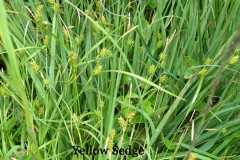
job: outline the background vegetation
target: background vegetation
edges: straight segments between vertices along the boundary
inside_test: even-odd
[[[127,156],[128,159],[239,159],[240,147],[239,139],[240,135],[239,117],[240,107],[239,41],[240,11],[240,1],[236,0],[141,0],[137,1],[117,0],[102,0],[96,1],[73,0],[69,1],[39,0],[30,1],[16,0],[5,1],[0,0],[0,49],[1,57],[0,116],[0,155],[1,159],[92,159],[91,155],[76,157],[71,145],[85,146],[90,144],[102,148],[117,145],[121,148],[142,146],[145,150],[145,155],[136,157]],[[96,159],[124,159],[124,157],[110,155],[97,155]]]

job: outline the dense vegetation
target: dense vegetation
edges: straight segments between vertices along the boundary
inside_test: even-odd
[[[134,157],[128,154],[127,159],[210,159],[239,159],[240,149],[240,97],[240,65],[239,61],[240,45],[240,0],[135,0],[131,1],[123,0],[78,0],[64,0],[60,1],[48,0],[14,0],[6,1],[0,0],[0,51],[1,55],[0,90],[0,159],[92,159],[93,155],[75,155],[72,146],[82,146],[91,145],[96,148],[111,148],[115,146],[122,148],[142,146],[145,154]],[[124,159],[124,156],[113,155],[109,151],[107,155],[98,154],[94,159]]]

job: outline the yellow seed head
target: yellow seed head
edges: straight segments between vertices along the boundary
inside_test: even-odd
[[[40,106],[40,102],[38,98],[37,100],[36,98],[35,103],[36,108],[39,108]]]
[[[118,119],[118,122],[121,127],[124,128],[126,127],[127,123],[121,115]]]
[[[109,140],[107,144],[107,148],[109,148],[111,150],[113,146],[113,140]]]
[[[223,134],[225,134],[227,131],[226,127],[225,129],[224,127],[221,132]]]
[[[240,49],[235,49],[234,51],[234,55],[238,54],[240,51]]]
[[[206,65],[210,65],[212,61],[212,59],[208,58],[207,58],[204,63]]]
[[[95,113],[97,117],[101,117],[101,112],[99,111],[95,111]]]
[[[159,55],[159,60],[161,61],[165,61],[167,57],[166,52],[165,54],[164,52]]]
[[[159,33],[161,32],[157,33],[157,37],[160,41],[161,37],[161,33]]]
[[[112,56],[112,52],[109,50],[105,48],[101,49],[101,50],[99,54],[100,58],[106,57],[109,56],[109,57]]]
[[[111,31],[109,27],[106,28],[107,33],[110,33]]]
[[[48,79],[44,79],[43,82],[43,86],[49,88],[50,82]]]
[[[93,25],[94,32],[98,32],[99,29],[98,28],[96,25]]]
[[[66,30],[63,26],[63,31],[64,37],[66,42],[69,42],[69,34],[67,30],[67,28]]]
[[[48,0],[48,1],[50,4],[54,4],[55,2],[55,0]]]
[[[128,40],[127,44],[132,47],[134,45],[134,41],[132,40]]]
[[[197,156],[196,155],[195,153],[190,153],[189,158],[189,160],[195,160]]]
[[[238,61],[239,57],[240,56],[233,56],[231,59],[230,57],[229,64],[234,64]]]
[[[85,14],[90,15],[91,11],[87,10],[85,10]]]
[[[129,10],[130,9],[132,8],[132,3],[130,1],[127,6]]]
[[[83,35],[79,35],[81,36],[77,36],[75,39],[76,43],[76,45],[80,45],[84,40],[84,36]]]
[[[34,20],[37,22],[39,22],[41,19],[43,7],[43,5],[38,5],[36,11],[36,15],[35,13]]]
[[[44,37],[43,44],[46,46],[48,46],[49,42],[49,37],[47,35]]]
[[[24,51],[26,50],[22,49],[18,51],[19,56],[24,56],[26,52]]]
[[[164,67],[165,67],[166,61],[167,60],[163,60],[161,63],[161,66]]]
[[[38,115],[41,116],[44,112],[44,107],[40,107],[38,110]]]
[[[105,16],[103,16],[102,15],[101,20],[103,23],[103,24],[107,24],[107,22]]]
[[[55,12],[59,12],[61,8],[60,4],[58,3],[54,3],[52,7],[52,8]]]
[[[167,77],[167,75],[164,75],[160,77],[160,83],[164,83],[166,81]]]
[[[150,75],[154,75],[156,70],[156,66],[152,64],[151,66],[150,64],[150,68],[149,66],[148,71]]]
[[[157,49],[161,47],[162,46],[162,42],[163,41],[159,40],[156,45],[156,47]]]
[[[31,61],[33,62],[30,62],[31,67],[33,68],[35,72],[38,72],[40,70],[40,66],[34,61]]]
[[[126,17],[122,17],[121,20],[124,24],[127,20],[127,18]]]
[[[6,91],[4,87],[0,87],[0,95],[4,97],[5,95],[6,97]]]
[[[74,113],[73,112],[72,118],[73,122],[77,122],[76,123],[78,122],[78,118],[76,114]]]
[[[129,112],[131,113],[127,114],[127,119],[130,123],[132,121],[136,114],[134,113],[136,112]]]
[[[94,75],[100,74],[102,70],[102,65],[100,65],[98,64],[95,68],[93,72]]]
[[[109,136],[111,139],[115,139],[114,138],[116,134],[116,130],[114,129],[109,132]]]
[[[202,75],[206,74],[207,70],[208,69],[204,68],[200,71],[198,71],[200,72],[197,74]]]
[[[77,63],[77,59],[78,57],[76,53],[72,51],[72,52],[69,53],[69,58],[71,63],[73,67],[76,67]]]
[[[97,9],[101,8],[101,1],[99,0],[95,2],[96,4]]]
[[[42,13],[43,7],[43,5],[39,5],[38,4],[36,13]]]

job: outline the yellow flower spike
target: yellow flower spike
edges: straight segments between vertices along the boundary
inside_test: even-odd
[[[73,51],[72,50],[69,54],[69,58],[71,63],[73,67],[76,67],[77,63],[77,54]]]
[[[49,42],[49,37],[47,35],[44,37],[43,44],[46,46],[48,46]]]
[[[35,72],[38,72],[40,70],[40,66],[34,61],[31,61],[33,62],[30,62],[31,67],[33,68]]]
[[[103,24],[107,24],[107,21],[104,15],[103,17],[102,15],[101,20],[103,23]]]
[[[210,65],[212,61],[212,59],[208,58],[207,58],[204,63],[204,65]]]
[[[99,29],[98,28],[96,25],[93,25],[94,32],[98,32]]]
[[[107,50],[108,49],[105,48],[101,49],[100,53],[99,54],[99,55],[101,58],[105,57]]]
[[[128,40],[127,44],[132,47],[134,45],[134,41],[132,40]]]
[[[73,122],[77,122],[76,123],[78,122],[78,118],[76,114],[74,113],[73,112],[72,118]]]
[[[75,38],[76,45],[80,45],[84,40],[84,36],[82,35],[78,36]]]
[[[101,8],[101,1],[99,0],[95,2],[96,4],[96,6],[98,9]]]
[[[38,108],[40,107],[40,102],[37,98],[35,101],[35,105],[37,109]]]
[[[43,82],[43,86],[48,88],[50,84],[50,81],[48,79],[44,79]]]
[[[161,63],[161,67],[165,67],[166,61],[167,60],[163,60]]]
[[[230,57],[229,64],[236,64],[234,63],[238,62],[239,56],[233,56],[231,59]]]
[[[50,4],[54,4],[55,2],[55,0],[48,0],[48,1]]]
[[[6,91],[4,87],[0,87],[0,94],[2,97],[6,96]]]
[[[240,49],[235,49],[234,52],[235,55],[239,53],[240,51]]]
[[[101,112],[99,111],[95,111],[95,113],[97,117],[101,117]]]
[[[41,20],[41,16],[43,8],[43,5],[38,5],[36,11],[36,15],[35,13],[34,19],[37,23],[38,22]]]
[[[165,61],[167,57],[166,52],[165,54],[164,52],[159,55],[159,60],[161,61]]]
[[[44,112],[44,107],[40,107],[38,110],[38,115],[41,116]]]
[[[161,47],[163,42],[160,40],[159,40],[156,45],[156,47],[157,49]]]
[[[112,56],[112,52],[109,50],[105,48],[101,49],[101,50],[99,54],[100,58],[106,57],[109,56],[109,57]]]
[[[127,114],[127,119],[130,123],[132,121],[136,114],[134,113],[136,112],[129,112],[131,113]]]
[[[127,18],[125,17],[121,17],[121,22],[125,23],[126,21],[127,23]]]
[[[195,160],[197,157],[195,153],[190,153],[189,158],[188,160]]]
[[[126,127],[127,123],[121,115],[118,119],[118,122],[121,127],[124,128]]]
[[[69,42],[69,34],[67,30],[63,27],[63,31],[64,37],[66,42]]]
[[[164,75],[160,77],[160,83],[164,83],[166,81],[167,77],[167,75]]]
[[[109,148],[111,150],[113,146],[113,140],[109,140],[107,144],[107,148]]]
[[[150,75],[154,75],[156,70],[156,66],[152,64],[151,66],[150,64],[150,68],[149,66],[148,71]]]
[[[111,31],[111,30],[108,26],[106,29],[107,33],[110,33]]]
[[[129,10],[130,9],[132,8],[132,2],[129,2],[127,6]]]
[[[95,75],[100,74],[102,70],[102,65],[97,65],[94,70],[93,73]]]
[[[109,132],[109,136],[111,139],[115,139],[114,138],[116,134],[116,130],[114,129]]]
[[[223,134],[225,134],[227,131],[226,127],[225,129],[224,127],[221,132]]]
[[[58,3],[54,3],[52,7],[52,8],[55,12],[59,12],[61,8],[60,4]]]
[[[202,75],[206,74],[207,70],[208,69],[203,68],[200,72],[199,70],[199,73],[197,74]]]
[[[25,49],[22,49],[18,51],[19,56],[24,56],[26,52],[25,53]]]
[[[161,33],[159,33],[161,32],[157,33],[157,37],[160,41],[161,37]]]

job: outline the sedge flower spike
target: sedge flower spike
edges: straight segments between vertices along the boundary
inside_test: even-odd
[[[199,70],[199,73],[197,74],[202,75],[206,74],[207,70],[208,69],[203,68],[200,72]]]
[[[102,70],[102,65],[97,65],[94,70],[93,73],[95,75],[100,74]]]
[[[233,56],[231,59],[230,57],[229,64],[234,64],[238,61],[239,57],[240,56]]]
[[[150,75],[154,75],[156,70],[156,66],[152,64],[151,66],[150,64],[150,68],[149,66],[148,71]]]
[[[127,123],[121,115],[118,119],[118,122],[121,127],[124,128],[126,127]]]

